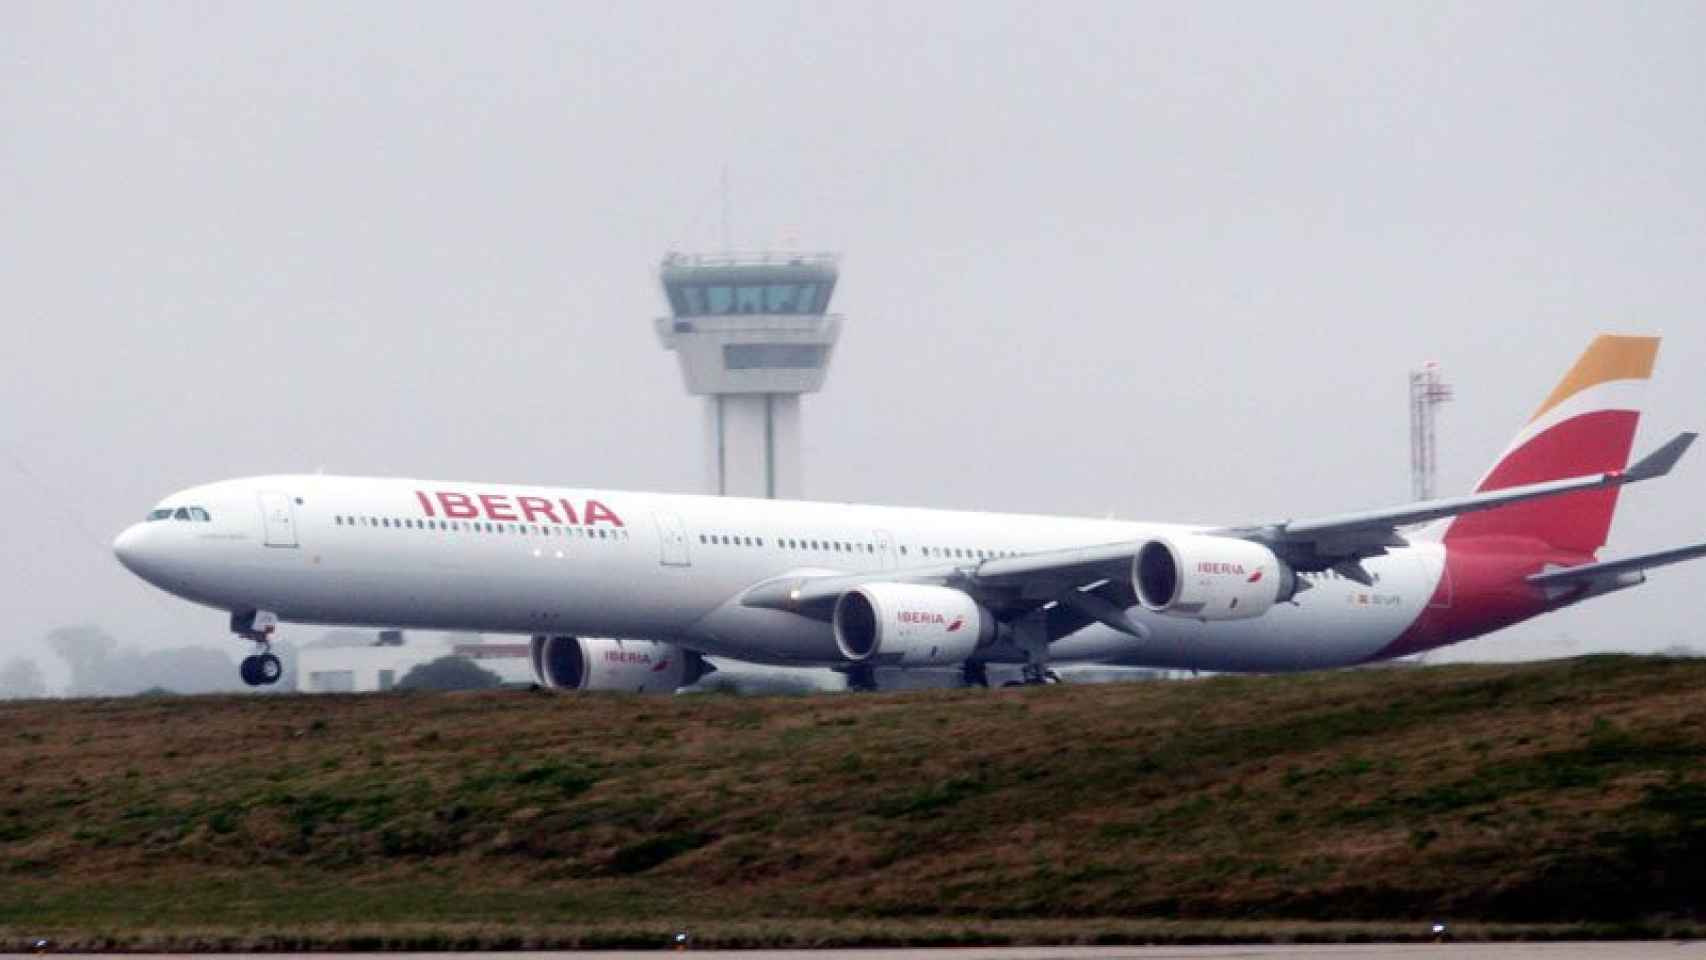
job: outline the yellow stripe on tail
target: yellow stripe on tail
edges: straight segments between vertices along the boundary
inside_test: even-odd
[[[1537,420],[1558,405],[1581,391],[1606,382],[1617,380],[1646,380],[1651,377],[1660,341],[1657,337],[1601,335],[1596,337],[1530,420]]]

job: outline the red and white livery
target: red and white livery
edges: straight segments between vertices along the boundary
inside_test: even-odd
[[[1706,543],[1611,561],[1599,561],[1622,486],[1665,475],[1694,437],[1683,433],[1631,466],[1641,387],[1650,379],[1659,343],[1654,337],[1597,337],[1470,495],[1313,519],[1219,527],[595,490],[312,475],[260,477],[214,483],[173,494],[114,542],[120,562],[147,581],[180,597],[230,612],[235,633],[258,646],[242,670],[251,684],[272,682],[280,671],[266,644],[280,622],[531,634],[540,681],[564,689],[668,690],[699,676],[706,654],[769,664],[831,666],[859,676],[878,666],[962,666],[974,682],[988,663],[1014,663],[1039,682],[1052,662],[1101,662],[1221,671],[1282,671],[1338,667],[1401,656],[1457,642],[1644,580],[1645,569],[1706,554]]]

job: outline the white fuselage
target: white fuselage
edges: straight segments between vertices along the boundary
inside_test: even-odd
[[[1190,530],[1182,526],[1071,518],[575,489],[306,475],[234,480],[186,490],[161,502],[166,517],[125,530],[114,546],[122,562],[148,581],[181,597],[228,611],[271,610],[284,621],[503,633],[632,637],[675,643],[709,654],[773,664],[842,665],[830,624],[791,613],[743,606],[738,598],[752,586],[783,575],[864,573],[956,563],[973,566],[982,559],[1132,541]],[[1326,574],[1313,576],[1296,599],[1249,620],[1207,623],[1131,609],[1131,615],[1153,633],[1146,641],[1094,624],[1052,644],[1050,659],[1212,670],[1275,671],[1339,666],[1367,661],[1406,630],[1435,595],[1444,565],[1438,543],[1420,543],[1368,562],[1372,587]],[[198,507],[208,519],[175,519],[169,514]]]

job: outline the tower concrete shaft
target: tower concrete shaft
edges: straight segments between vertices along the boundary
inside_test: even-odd
[[[774,253],[695,255],[672,253],[664,258],[659,277],[672,314],[655,321],[661,344],[677,354],[687,390],[705,398],[705,470],[708,488],[719,495],[795,499],[802,497],[800,395],[821,389],[843,319],[826,311],[838,277],[836,257],[829,254]]]

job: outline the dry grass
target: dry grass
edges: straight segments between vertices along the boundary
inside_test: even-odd
[[[640,943],[684,924],[723,944],[1258,939],[1250,930],[1315,930],[1322,940],[1419,930],[1429,917],[1524,926],[1533,936],[1583,922],[1652,932],[1706,919],[1706,663],[1639,658],[1592,658],[1555,664],[1111,686],[795,698],[563,696],[521,694],[167,698],[0,704],[0,940],[47,931],[63,938],[150,944],[448,942],[531,945]]]

